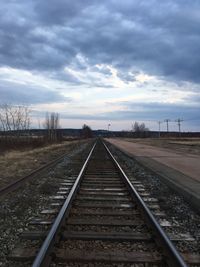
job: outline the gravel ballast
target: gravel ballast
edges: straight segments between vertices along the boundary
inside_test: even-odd
[[[145,192],[149,193],[151,197],[158,199],[160,210],[165,212],[167,219],[173,227],[164,228],[166,232],[177,234],[187,234],[193,237],[196,240],[191,242],[181,241],[175,243],[180,252],[188,252],[199,253],[200,249],[200,216],[196,210],[180,195],[174,191],[161,180],[159,176],[154,174],[146,169],[135,160],[126,155],[114,146],[109,144],[111,151],[122,166],[130,180],[132,179],[136,179],[142,183],[145,188]]]
[[[91,146],[91,143],[84,143],[79,146],[73,146],[69,152],[69,156],[67,156],[58,164],[53,168],[44,173],[27,183],[17,190],[9,194],[1,200],[0,209],[1,216],[0,217],[0,266],[10,267],[17,266],[21,266],[18,262],[16,266],[14,262],[7,261],[7,257],[15,247],[19,245],[20,241],[20,234],[25,231],[31,229],[28,225],[29,220],[36,217],[41,216],[40,212],[44,209],[48,208],[51,200],[49,196],[55,195],[60,185],[61,179],[69,177],[72,174],[77,174],[80,170],[74,170],[73,161],[78,156],[79,161],[84,161],[85,158]],[[35,244],[39,243],[35,240]],[[28,248],[28,241],[26,245]]]

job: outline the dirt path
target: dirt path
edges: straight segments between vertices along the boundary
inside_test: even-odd
[[[125,138],[123,139],[130,142],[137,143],[147,145],[154,146],[162,148],[166,148],[172,150],[176,152],[180,152],[198,155],[200,156],[200,138],[142,138],[144,139],[136,138],[138,139],[130,138]]]
[[[106,139],[111,143],[135,159],[141,164],[148,169],[152,171],[166,184],[170,186],[173,190],[180,194],[194,207],[200,212],[200,156],[198,155],[181,152],[174,151],[171,149],[158,147],[144,144],[127,141],[118,139]]]
[[[174,151],[170,149],[153,146],[144,144],[126,141],[118,139],[109,139],[108,141],[116,145],[120,148],[125,150],[135,156],[140,157],[147,157],[152,159],[163,164],[176,170],[200,182],[200,156],[192,154],[181,152]]]

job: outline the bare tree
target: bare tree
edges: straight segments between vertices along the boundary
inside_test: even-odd
[[[81,134],[83,137],[84,138],[91,138],[92,136],[92,131],[90,127],[88,125],[84,124],[82,127]]]
[[[137,122],[136,121],[132,127],[132,131],[135,132],[145,132],[150,130],[145,126],[145,123],[138,124],[140,123]]]
[[[60,114],[56,113],[53,112],[49,114],[47,111],[46,116],[44,124],[45,129],[47,130],[47,134],[49,141],[57,141],[58,137],[58,129],[60,128],[59,121],[59,115]]]
[[[28,106],[20,106],[5,104],[4,104],[0,106],[0,127],[4,132],[13,131],[28,130],[30,127],[30,110]]]
[[[2,147],[6,148],[9,147],[13,147],[20,146],[24,141],[27,145],[30,141],[29,139],[30,119],[30,110],[28,106],[27,106],[3,104],[1,105],[0,106],[0,129],[1,131],[0,140]],[[26,138],[22,138],[25,134]]]
[[[145,123],[141,123],[139,126],[139,131],[142,132],[146,132],[150,130],[145,126]]]
[[[149,131],[149,130],[145,125],[145,123],[138,124],[140,123],[136,122],[132,125],[132,131],[134,132],[134,136],[137,137],[145,137],[145,133]]]
[[[135,122],[133,126],[132,127],[132,131],[135,132],[139,132],[140,131],[140,127],[138,122]]]

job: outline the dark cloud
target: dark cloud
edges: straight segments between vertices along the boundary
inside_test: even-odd
[[[100,72],[106,77],[108,77],[112,75],[111,70],[106,66],[99,66],[101,67],[94,66],[92,69],[92,71]]]
[[[122,79],[128,82],[131,76],[124,74],[130,70],[136,71],[141,70],[154,75],[161,75],[177,81],[185,81],[200,82],[200,59],[199,55],[200,33],[200,18],[199,14],[200,6],[200,1],[173,0],[161,1],[156,0],[142,1],[138,0],[134,1],[130,0],[97,1],[81,0],[72,1],[60,0],[8,1],[2,0],[0,15],[0,65],[42,71],[62,71],[63,67],[73,64],[75,56],[80,53],[88,59],[88,64],[92,65],[104,63],[114,65],[118,70]],[[77,64],[77,68],[84,68],[82,64]]]
[[[120,109],[113,112],[109,112],[97,114],[68,114],[63,113],[61,118],[70,119],[96,120],[109,120],[113,121],[128,120],[135,121],[139,120],[150,121],[159,121],[157,120],[163,121],[168,118],[174,121],[175,119],[180,118],[188,121],[198,117],[197,114],[200,114],[200,107],[193,105],[188,105],[160,103],[157,102],[153,103],[143,103],[125,102],[121,102],[121,103],[117,103],[118,107],[120,105],[127,108],[125,109]]]
[[[194,105],[190,102],[188,103],[190,104],[165,103],[161,103],[155,102],[147,103],[127,102],[129,101],[125,102],[121,102],[121,106],[125,107],[125,111],[123,111],[119,112],[119,116],[120,116],[125,118],[126,116],[130,119],[136,117],[138,121],[139,119],[148,120],[158,120],[162,120],[161,121],[167,118],[174,120],[174,119],[178,118],[182,118],[186,120],[190,119],[197,116],[197,114],[200,114],[200,106]]]
[[[188,96],[184,98],[184,101],[187,103],[193,103],[195,105],[200,106],[200,94],[199,93],[195,93],[193,94]]]
[[[66,70],[62,70],[58,72],[57,71],[53,71],[49,73],[45,73],[47,74],[45,75],[51,79],[55,79],[61,81],[67,82],[72,85],[80,85],[83,83],[74,75],[73,75]]]
[[[65,97],[59,93],[59,92],[46,89],[47,88],[30,86],[27,90],[27,85],[5,82],[0,84],[0,95],[1,93],[0,102],[1,104],[5,103],[16,104],[46,104],[60,102],[69,102],[73,100],[69,97]]]
[[[132,82],[137,80],[136,79],[134,75],[132,74],[122,72],[118,72],[117,75],[118,77],[126,83]]]

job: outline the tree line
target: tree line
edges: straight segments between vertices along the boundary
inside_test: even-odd
[[[64,140],[62,133],[60,122],[60,116],[57,112],[46,113],[44,120],[42,123],[42,136],[41,134],[37,136],[36,135],[32,136],[32,132],[30,131],[31,127],[31,110],[28,106],[22,105],[16,105],[2,104],[0,107],[0,141],[1,149],[3,146],[12,148],[13,147],[19,147],[24,145],[39,146],[45,143],[60,142]],[[92,138],[92,130],[88,125],[84,124],[81,131],[81,138]]]
[[[146,137],[149,131],[149,128],[146,127],[145,123],[141,123],[141,124],[136,121],[132,126],[132,130],[134,138],[135,137],[142,137],[140,138]]]
[[[60,121],[59,114],[54,112],[50,113],[47,112],[43,123],[43,129],[45,130],[43,136],[32,136],[30,129],[31,125],[31,110],[28,106],[22,105],[16,105],[2,104],[0,107],[0,140],[1,148],[11,148],[23,146],[40,146],[46,143],[53,142],[57,142],[62,140],[61,135],[59,131],[60,127]]]
[[[0,106],[0,130],[5,131],[3,132],[16,131],[19,135],[19,131],[24,130],[28,130],[30,127],[30,109],[26,106],[14,106],[6,104],[4,104]]]

